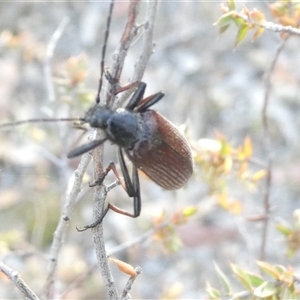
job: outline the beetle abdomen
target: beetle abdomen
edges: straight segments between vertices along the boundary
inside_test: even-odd
[[[145,139],[137,143],[131,151],[126,151],[127,155],[134,165],[142,171],[153,181],[160,186],[168,190],[178,189],[187,183],[193,172],[193,163],[191,150],[186,140],[174,125],[154,110],[146,110],[142,115],[148,133]]]

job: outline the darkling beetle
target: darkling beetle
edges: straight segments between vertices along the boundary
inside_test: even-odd
[[[191,176],[193,171],[193,162],[191,150],[186,140],[183,136],[173,124],[157,112],[149,108],[159,101],[164,95],[161,91],[144,99],[143,98],[146,87],[146,83],[140,82],[137,88],[125,108],[119,108],[115,110],[99,104],[102,81],[104,70],[104,61],[114,0],[112,0],[109,13],[105,35],[104,44],[102,48],[101,71],[96,104],[86,114],[84,118],[38,119],[33,119],[0,125],[0,128],[12,126],[32,122],[81,121],[85,123],[89,123],[90,127],[102,129],[106,137],[100,140],[95,140],[87,144],[81,146],[73,150],[68,154],[68,158],[73,158],[89,151],[101,145],[106,141],[110,141],[118,146],[118,155],[121,169],[124,179],[124,183],[112,162],[108,167],[92,186],[102,183],[109,171],[112,170],[121,183],[128,194],[133,200],[133,214],[121,209],[110,203],[97,221],[90,225],[85,226],[82,230],[94,227],[100,223],[110,208],[117,212],[134,218],[139,216],[141,211],[141,199],[138,169],[147,175],[154,182],[165,189],[170,190],[178,189],[185,185]],[[124,159],[124,153],[133,164],[132,175],[130,178],[129,172]]]
[[[170,190],[178,189],[185,185],[191,176],[193,171],[193,162],[191,150],[186,140],[183,136],[173,124],[157,112],[149,108],[159,101],[164,95],[161,91],[144,99],[143,98],[146,87],[145,83],[141,82],[128,103],[124,108],[120,108],[113,110],[107,107],[97,104],[88,111],[82,121],[89,123],[90,127],[102,129],[105,135],[103,139],[93,141],[75,149],[68,154],[69,158],[75,157],[91,150],[108,140],[118,146],[118,155],[121,168],[124,179],[125,188],[128,194],[133,200],[133,213],[126,212],[109,203],[107,208],[103,214],[97,222],[83,228],[86,229],[92,227],[100,223],[108,210],[111,209],[119,213],[135,218],[139,216],[141,211],[141,201],[138,169],[147,175],[154,182],[165,189]],[[124,152],[133,164],[132,178],[131,179],[124,158]],[[110,165],[99,179],[94,184],[101,184],[107,174],[114,166]]]

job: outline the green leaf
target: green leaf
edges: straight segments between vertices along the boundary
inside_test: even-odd
[[[271,276],[272,277],[276,279],[276,280],[280,280],[280,273],[278,269],[274,266],[266,262],[262,261],[257,261],[257,263],[260,269]]]
[[[224,26],[219,29],[219,33],[220,35],[226,31],[230,25],[226,25]]]
[[[218,290],[214,288],[209,286],[209,287],[206,288],[206,291],[210,298],[211,299],[221,299],[221,295],[219,291]]]
[[[236,39],[235,43],[235,47],[244,39],[248,31],[248,26],[246,25],[243,25],[239,26],[239,28]]]
[[[231,264],[231,267],[234,273],[240,282],[245,286],[248,291],[252,291],[251,283],[246,272],[239,267],[233,264]]]
[[[299,299],[299,295],[295,294],[293,290],[292,292],[292,289],[288,288],[285,286],[281,286],[280,290],[280,294],[278,295],[279,299]]]
[[[247,276],[252,287],[257,287],[261,285],[265,280],[260,276],[256,274],[249,272],[245,272],[245,273]]]
[[[253,295],[254,295],[261,298],[266,298],[271,296],[275,294],[276,294],[277,290],[275,283],[271,282],[264,282],[263,284],[258,287],[254,290]]]
[[[237,27],[248,26],[247,20],[246,22],[245,19],[239,15],[234,12],[236,14],[233,14],[233,19]]]
[[[294,230],[286,225],[282,224],[276,224],[276,228],[278,231],[286,236],[290,235],[293,231]]]
[[[198,208],[199,207],[193,206],[189,206],[185,208],[184,208],[182,212],[183,216],[188,217],[189,217],[195,214],[196,212],[197,214]]]
[[[222,157],[226,157],[225,156],[230,154],[231,152],[231,147],[229,143],[225,140],[221,140],[221,146],[220,153]]]
[[[179,236],[176,233],[170,234],[170,236],[162,242],[167,250],[171,253],[177,253],[182,247],[182,241]]]
[[[261,36],[265,29],[261,27],[259,27],[255,32],[252,37],[252,42],[260,36]]]
[[[280,265],[274,265],[274,267],[279,274],[282,275],[283,273],[287,271],[287,270],[284,266]]]
[[[214,265],[219,277],[223,287],[224,288],[227,295],[232,295],[233,291],[232,293],[232,288],[230,283],[227,277],[222,271],[216,263],[214,261]]]
[[[235,4],[234,0],[227,0],[228,5],[230,10],[235,10]]]
[[[234,12],[230,11],[226,13],[221,16],[213,25],[217,25],[221,27],[228,26],[229,26],[232,21],[233,21],[233,16],[232,18],[233,13]]]

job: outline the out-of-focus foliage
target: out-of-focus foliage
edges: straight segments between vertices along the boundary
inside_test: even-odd
[[[56,84],[59,89],[61,95],[62,101],[69,103],[74,105],[74,94],[78,100],[78,103],[76,103],[83,111],[93,103],[94,97],[94,92],[87,89],[85,80],[88,75],[88,70],[89,60],[85,53],[81,53],[78,55],[69,57],[65,62],[60,71],[60,74],[53,79],[54,84]]]
[[[3,30],[0,34],[0,45],[3,49],[19,51],[22,55],[23,61],[30,62],[35,60],[42,61],[44,60],[46,51],[45,49],[45,45],[37,40],[37,38],[32,33],[28,31],[24,31],[17,33],[11,32],[13,31],[6,29],[8,30]]]
[[[251,40],[254,40],[260,36],[264,32],[264,28],[260,25],[265,19],[264,14],[259,11],[255,9],[249,10],[244,6],[239,13],[236,9],[235,2],[232,0],[228,0],[227,3],[221,5],[221,9],[223,14],[215,24],[219,26],[220,30],[219,29],[220,34],[225,32],[231,23],[234,23],[238,28],[238,32],[236,37],[235,46],[237,46],[245,37],[249,30],[255,30]]]
[[[284,26],[291,26],[296,28],[300,28],[300,4],[298,0],[279,0],[269,5],[270,10],[273,17],[276,21],[278,23]]]
[[[251,139],[248,137],[245,138],[242,145],[235,147],[221,134],[217,134],[217,138],[215,140],[211,139],[201,139],[192,145],[195,155],[195,165],[198,166],[201,174],[201,178],[204,178],[207,182],[210,188],[210,193],[216,196],[221,207],[235,214],[239,214],[242,209],[242,203],[240,200],[230,199],[228,185],[228,181],[233,178],[242,184],[244,184],[251,189],[255,189],[259,181],[263,179],[266,174],[266,170],[261,167],[262,163],[252,158],[253,154],[253,147]]]
[[[296,252],[300,249],[300,210],[298,209],[294,211],[292,224],[288,224],[285,222],[278,222],[276,225],[277,230],[282,234],[283,234],[286,240],[287,248],[287,256],[290,257],[294,256]]]
[[[166,215],[164,212],[157,216],[153,219],[153,226],[155,230],[153,237],[154,240],[160,242],[163,246],[165,253],[175,252],[179,251],[182,246],[181,240],[176,231],[176,227],[188,222],[191,217],[197,213],[198,207],[190,206],[182,209],[178,211],[174,212],[172,216],[168,217]]]
[[[221,9],[223,14],[218,20],[215,25],[219,26],[219,30],[220,34],[224,33],[231,23],[235,24],[238,28],[235,44],[236,47],[245,37],[250,30],[254,30],[254,33],[252,37],[252,42],[260,36],[261,36],[264,31],[266,26],[264,14],[260,11],[256,9],[250,10],[245,6],[239,11],[236,10],[235,0],[227,0],[227,2],[221,5]],[[268,6],[269,7],[272,15],[276,22],[284,26],[291,26],[299,29],[300,11],[300,6],[299,1],[287,0],[280,0]],[[286,33],[281,33],[282,37],[286,37]]]
[[[227,275],[215,264],[215,268],[222,286],[222,290],[212,287],[208,282],[206,290],[210,299],[223,299],[229,297],[233,299],[267,299],[271,300],[280,299],[299,299],[300,295],[300,291],[298,285],[299,280],[296,276],[295,271],[290,267],[287,268],[281,265],[273,265],[263,261],[257,261],[258,266],[263,275],[256,273],[250,272],[236,265],[231,264],[231,269],[233,274],[244,288],[240,291],[234,291],[231,278]]]

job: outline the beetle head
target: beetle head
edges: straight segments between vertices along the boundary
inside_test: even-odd
[[[111,116],[113,112],[113,111],[105,106],[103,106],[96,104],[98,105],[96,105],[89,109],[84,118],[85,122],[89,123],[91,127],[103,129],[105,130],[107,127],[107,121]]]

